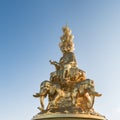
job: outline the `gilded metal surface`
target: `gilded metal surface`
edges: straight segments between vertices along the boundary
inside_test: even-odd
[[[106,120],[105,117],[97,116],[86,114],[59,114],[55,113],[57,114],[45,114],[39,115],[39,114],[33,117],[34,120],[52,120],[50,119],[55,120]]]
[[[95,111],[93,107],[94,103],[94,100],[96,96],[98,97],[102,95],[95,91],[95,88],[94,81],[86,78],[86,74],[84,70],[79,69],[77,63],[75,55],[73,51],[74,51],[74,45],[73,40],[74,36],[72,35],[72,31],[67,27],[69,26],[65,26],[62,30],[63,30],[63,34],[60,39],[61,39],[60,43],[59,44],[60,49],[63,55],[62,56],[58,62],[50,60],[50,63],[55,66],[55,71],[51,72],[50,75],[50,79],[48,80],[43,81],[40,85],[40,91],[34,95],[32,96],[40,98],[40,107],[38,107],[41,112],[38,114],[44,115],[45,113],[45,115],[49,113],[52,114],[57,115],[58,113],[64,115],[62,114],[67,114],[71,115],[72,114],[76,116],[77,113],[79,117],[80,113],[82,116],[86,115],[90,117],[90,115],[95,116],[101,117],[101,115]],[[48,104],[46,109],[44,106],[44,99],[47,95],[48,97]],[[103,120],[104,117],[103,116],[101,120]]]

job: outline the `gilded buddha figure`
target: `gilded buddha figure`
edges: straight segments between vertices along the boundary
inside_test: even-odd
[[[85,72],[82,70],[78,69],[78,68],[75,55],[73,52],[74,50],[74,45],[73,40],[74,36],[71,34],[71,30],[67,27],[69,26],[64,26],[62,30],[63,30],[63,36],[61,36],[61,42],[59,44],[60,49],[63,55],[60,59],[59,62],[59,63],[55,61],[51,61],[50,60],[51,64],[55,65],[56,69],[56,72],[52,72],[51,75],[52,73],[51,77],[52,75],[51,79],[53,79],[53,81],[56,74],[58,79],[59,78],[60,81],[68,80],[75,81],[80,81],[85,79]]]

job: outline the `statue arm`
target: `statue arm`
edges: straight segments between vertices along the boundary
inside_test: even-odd
[[[54,61],[52,61],[50,60],[49,62],[56,67],[57,70],[61,69],[60,68],[60,64],[58,62]]]

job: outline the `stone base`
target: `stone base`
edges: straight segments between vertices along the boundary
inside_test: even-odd
[[[31,119],[34,120],[107,120],[104,116],[100,116],[85,114],[63,114],[51,113],[53,114],[49,113],[51,114],[38,114]]]

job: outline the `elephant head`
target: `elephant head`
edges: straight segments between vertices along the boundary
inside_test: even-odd
[[[37,108],[40,109],[42,112],[44,109],[44,99],[50,92],[50,87],[51,85],[50,81],[44,80],[46,81],[43,81],[40,85],[40,90],[38,94],[37,92],[34,96],[33,94],[34,97],[39,97],[40,99],[40,101],[41,107]]]

